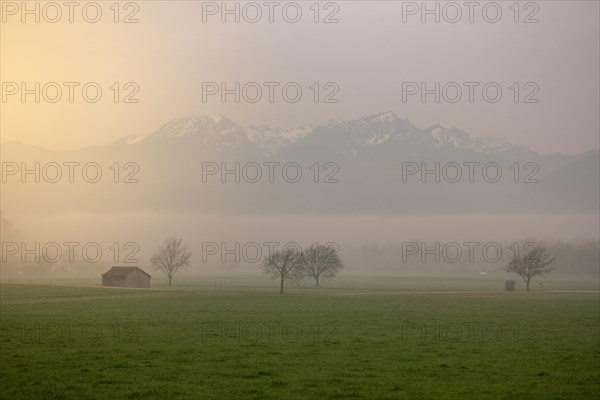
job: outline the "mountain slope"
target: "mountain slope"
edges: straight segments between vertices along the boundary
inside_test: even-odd
[[[60,212],[77,209],[99,211],[108,209],[234,213],[313,213],[396,214],[495,213],[598,213],[598,150],[580,156],[542,155],[526,147],[510,143],[500,138],[475,137],[457,128],[448,128],[437,125],[421,129],[390,111],[349,121],[332,120],[315,127],[303,126],[296,129],[284,129],[267,125],[242,127],[222,115],[175,118],[146,136],[122,138],[110,144],[63,152],[55,152],[14,142],[1,145],[2,162],[26,163],[29,169],[34,163],[93,162],[102,166],[103,180],[95,185],[85,181],[49,183],[20,182],[20,174],[11,175],[2,190],[3,210],[24,209],[40,212]],[[462,168],[462,178],[456,183],[450,182],[440,172],[437,183],[430,173],[425,183],[418,171],[406,182],[402,173],[406,163],[429,170],[452,163]],[[493,163],[501,167],[502,179],[496,183],[482,179],[482,166]],[[288,178],[295,175],[282,170],[287,162],[300,167],[300,177],[296,183]],[[467,181],[466,163],[478,164],[474,182]],[[539,183],[523,183],[523,177],[532,172],[525,165],[535,165],[534,177]],[[136,184],[123,183],[123,177],[135,170]],[[270,172],[264,163],[271,161],[278,166]],[[515,165],[520,174],[515,184],[513,177]],[[206,175],[207,162],[214,170]],[[115,176],[114,165],[118,165],[119,175]]]

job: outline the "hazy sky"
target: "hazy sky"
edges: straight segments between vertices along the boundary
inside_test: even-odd
[[[191,114],[208,115],[220,112],[242,125],[269,124],[290,127],[305,124],[317,124],[336,117],[350,119],[390,109],[420,127],[438,124],[460,127],[475,136],[500,136],[544,153],[561,152],[572,154],[599,148],[599,3],[595,1],[538,1],[539,10],[533,15],[540,23],[515,23],[511,2],[501,2],[503,15],[497,24],[484,21],[481,6],[474,11],[474,22],[469,24],[467,7],[459,23],[420,21],[420,14],[403,16],[402,2],[367,1],[337,2],[339,24],[313,23],[312,1],[302,3],[302,19],[296,24],[284,22],[280,6],[274,13],[275,23],[268,23],[268,9],[262,5],[263,19],[255,24],[243,21],[222,23],[218,14],[203,22],[202,2],[155,1],[138,3],[137,24],[113,23],[112,2],[102,2],[102,19],[96,24],[83,21],[81,10],[75,10],[73,23],[69,23],[66,7],[59,23],[34,22],[31,15],[25,24],[2,2],[4,22],[1,26],[1,81],[33,84],[37,82],[98,82],[104,91],[98,103],[85,103],[78,88],[72,105],[67,100],[68,89],[63,86],[63,97],[58,103],[34,102],[32,96],[23,104],[18,95],[3,100],[1,114],[1,141],[17,140],[54,149],[69,149],[110,142],[129,134],[148,134],[170,119]],[[264,98],[256,104],[202,100],[202,82],[216,82],[298,82],[303,89],[303,99],[295,104],[286,103],[277,90],[274,104]],[[502,100],[494,104],[483,100],[480,89],[475,90],[475,103],[468,103],[466,86],[462,102],[434,104],[432,96],[423,105],[416,95],[403,102],[402,82],[434,83],[497,82],[503,90]],[[338,104],[314,104],[309,86],[314,82],[339,84]],[[135,82],[139,87],[138,104],[113,103],[112,82]],[[520,82],[520,100],[537,85],[537,104],[514,103],[512,83]],[[536,10],[520,9],[519,21]],[[319,14],[321,20],[336,9],[332,6]],[[135,9],[120,10],[120,20]],[[455,10],[446,10],[448,19],[454,17]],[[56,11],[47,10],[50,19]]]

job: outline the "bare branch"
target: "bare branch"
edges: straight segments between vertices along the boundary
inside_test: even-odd
[[[318,288],[320,281],[334,278],[337,273],[345,266],[339,256],[335,247],[331,245],[327,246],[315,244],[310,247],[305,249],[302,254],[301,263],[302,268],[301,273],[314,279]]]
[[[182,245],[182,239],[172,237],[165,240],[163,244],[151,258],[151,264],[157,269],[161,270],[168,279],[169,287],[173,277],[180,269],[186,270],[190,265],[191,254],[186,245]]]
[[[535,245],[523,246],[526,251],[524,255],[520,256],[515,254],[508,264],[504,269],[505,271],[517,274],[523,279],[526,284],[527,291],[529,291],[529,285],[531,280],[536,276],[540,276],[551,272],[555,268],[554,265],[556,258],[551,255],[544,246]]]
[[[261,267],[264,273],[272,275],[273,279],[280,278],[280,294],[283,294],[283,288],[286,281],[297,283],[303,278],[300,269],[300,262],[301,254],[295,248],[288,248],[280,251],[276,251],[265,258]]]

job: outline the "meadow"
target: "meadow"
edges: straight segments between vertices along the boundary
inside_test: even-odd
[[[147,289],[127,289],[6,283],[0,285],[0,399],[326,399],[588,399],[600,397],[600,310],[598,293],[548,291],[427,293],[416,291],[428,287],[423,280],[415,281],[410,289],[384,290],[370,280],[320,289],[289,288],[282,297],[270,287],[220,287],[218,282],[208,279],[201,285],[181,278],[178,286]],[[572,290],[597,289],[580,283],[564,286]],[[437,283],[434,288],[456,290],[454,286]],[[461,290],[479,288],[467,283]]]

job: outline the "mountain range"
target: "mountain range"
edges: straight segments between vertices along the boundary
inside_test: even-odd
[[[4,210],[28,208],[42,212],[57,212],[76,209],[99,211],[116,208],[127,210],[136,209],[253,214],[276,213],[430,214],[443,213],[598,213],[599,201],[600,159],[598,149],[575,156],[560,154],[542,155],[531,149],[496,137],[475,137],[460,129],[437,125],[421,129],[390,111],[353,120],[334,119],[320,125],[285,129],[268,125],[242,127],[223,115],[182,117],[169,121],[157,130],[144,136],[127,136],[109,144],[68,151],[57,152],[15,142],[3,143],[1,153],[3,162],[45,163],[70,161],[99,163],[107,177],[114,172],[108,168],[117,161],[121,168],[129,161],[140,167],[134,173],[139,182],[134,184],[115,183],[107,178],[95,185],[79,180],[72,184],[63,179],[57,183],[22,183],[12,175],[3,186],[2,205]],[[263,177],[255,184],[242,176],[238,184],[230,173],[226,184],[217,175],[203,176],[203,165],[210,163],[232,169],[237,161],[243,166],[253,162],[262,166]],[[421,182],[420,174],[410,175],[403,181],[403,169],[408,164],[432,170],[436,163],[453,166],[446,171],[454,177],[458,165],[463,177],[453,184],[442,176],[438,184],[430,173],[425,184]],[[302,178],[294,184],[283,179],[279,169],[273,182],[267,181],[265,162],[295,163],[301,168]],[[482,177],[481,168],[490,162],[499,167],[503,177],[493,184]],[[478,163],[472,183],[466,176],[468,163]],[[524,183],[530,178],[538,183]],[[123,175],[133,170],[122,170]]]
[[[397,145],[428,150],[442,148],[490,154],[513,151],[531,154],[531,150],[523,146],[512,144],[498,137],[474,137],[457,128],[447,128],[437,125],[424,129],[416,128],[408,119],[402,119],[392,112],[384,112],[355,120],[347,121],[339,119],[330,120],[319,126],[304,125],[293,129],[285,129],[269,125],[242,127],[220,114],[209,116],[188,116],[169,121],[153,133],[143,136],[127,136],[115,142],[116,145],[169,145],[194,144],[200,151],[216,146],[232,149],[242,148],[246,151],[260,149],[266,157],[287,150],[297,144],[329,145],[345,155],[356,155],[364,149],[380,145]]]

